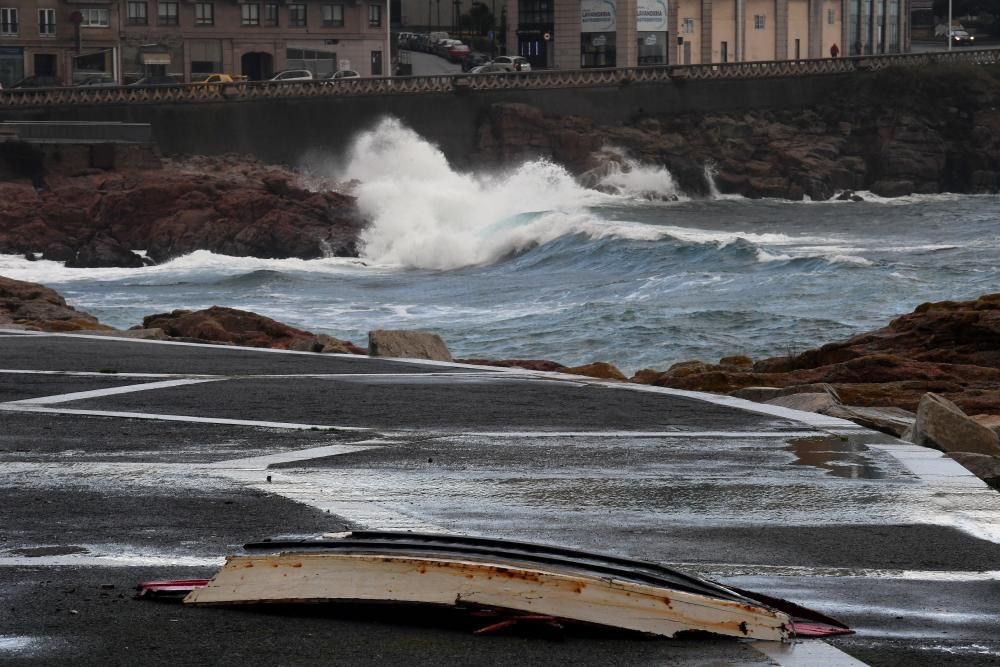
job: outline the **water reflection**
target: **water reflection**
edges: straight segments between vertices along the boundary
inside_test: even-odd
[[[831,437],[811,437],[791,441],[785,449],[794,453],[797,458],[794,465],[806,465],[820,468],[835,476],[851,479],[882,479],[887,476],[886,472],[869,459],[870,452],[869,447],[830,436]]]

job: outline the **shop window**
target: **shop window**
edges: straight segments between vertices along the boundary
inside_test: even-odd
[[[288,4],[289,18],[289,27],[305,27],[307,24],[306,4]]]
[[[177,2],[164,2],[161,0],[158,4],[158,25],[178,25],[178,15],[179,11]]]
[[[130,25],[145,25],[148,23],[147,8],[147,2],[143,1],[132,0],[128,2],[127,11],[127,23]]]
[[[84,8],[79,10],[81,15],[81,27],[96,27],[105,28],[110,26],[110,10],[106,8]]]
[[[214,25],[214,3],[208,2],[195,3],[195,25],[210,26]]]
[[[39,9],[38,12],[39,36],[55,36],[56,28],[56,18],[54,9]]]
[[[616,67],[616,33],[581,33],[581,68]]]
[[[381,27],[382,23],[382,9],[381,5],[375,5],[373,4],[368,6],[368,16],[369,14],[368,23],[369,27]]]
[[[222,72],[222,49],[221,42],[216,40],[191,40],[188,46],[191,60],[190,69],[193,80],[195,76]]]
[[[241,26],[260,26],[260,4],[241,4]]]
[[[323,5],[323,25],[326,27],[342,27],[345,25],[344,18],[344,5],[335,4],[333,5]]]
[[[17,36],[19,31],[18,12],[18,8],[0,8],[0,35],[7,36]]]
[[[277,4],[271,3],[264,4],[264,24],[267,26],[275,27],[279,25],[278,15],[279,13]]]
[[[754,29],[761,30],[765,29],[766,19],[766,15],[754,15]]]

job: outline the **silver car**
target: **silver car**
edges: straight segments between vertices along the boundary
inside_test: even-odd
[[[491,63],[501,66],[508,72],[516,72],[514,71],[524,72],[531,71],[531,67],[530,63],[526,58],[518,56],[497,56]]]

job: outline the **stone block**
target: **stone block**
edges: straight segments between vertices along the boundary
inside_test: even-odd
[[[839,405],[838,401],[827,392],[817,392],[815,393],[800,393],[784,396],[779,396],[770,400],[766,401],[766,404],[789,408],[792,409],[823,414]]]
[[[444,341],[436,334],[425,332],[402,330],[375,330],[369,332],[369,355],[375,357],[387,357],[421,359],[425,359],[451,362],[453,358]]]
[[[911,442],[949,452],[968,452],[1000,457],[1000,438],[989,428],[978,423],[969,417],[952,402],[934,393],[926,393],[919,402]]]

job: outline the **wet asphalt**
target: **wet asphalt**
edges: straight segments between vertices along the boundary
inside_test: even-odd
[[[575,378],[372,359],[26,334],[0,338],[0,664],[478,664],[779,665],[745,643],[725,640],[670,641],[576,629],[564,635],[529,633],[476,638],[468,619],[407,609],[198,609],[132,599],[132,588],[141,579],[209,577],[221,560],[246,542],[280,534],[307,534],[360,527],[430,529],[552,542],[654,560],[751,589],[783,596],[842,618],[859,632],[827,643],[871,665],[988,665],[1000,660],[1000,497],[971,478],[913,468],[887,439],[849,426],[840,429],[664,393],[640,392]],[[213,381],[132,391],[132,386],[187,378]],[[75,395],[72,400],[43,398],[117,388],[125,393]]]

